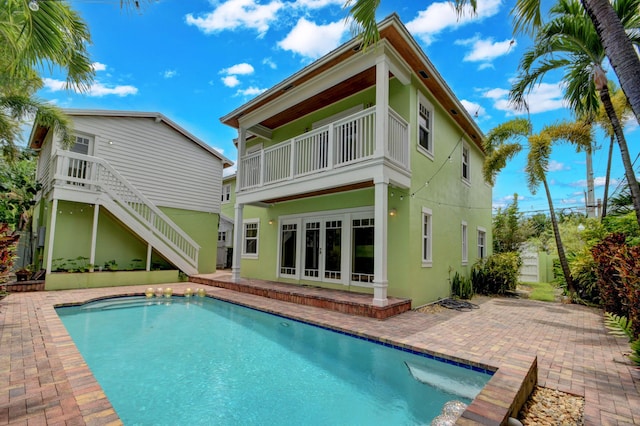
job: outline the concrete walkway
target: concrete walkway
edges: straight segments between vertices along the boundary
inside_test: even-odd
[[[601,311],[576,305],[564,305],[513,299],[475,298],[481,308],[468,312],[445,310],[431,314],[408,312],[383,321],[344,314],[206,286],[207,293],[214,297],[320,324],[439,354],[452,359],[459,358],[480,365],[498,366],[515,353],[537,354],[540,385],[580,395],[585,397],[585,423],[591,425],[619,425],[640,424],[640,371],[624,361],[622,354],[628,351],[626,339],[610,337],[603,326]],[[0,302],[0,425],[89,425],[122,424],[66,332],[53,307],[58,304],[85,302],[92,299],[114,295],[143,293],[147,286],[11,294]],[[193,283],[171,284],[177,294],[187,287],[199,287]]]

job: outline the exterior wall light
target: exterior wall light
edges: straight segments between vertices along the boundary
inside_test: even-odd
[[[393,217],[396,216],[397,212],[398,211],[394,208],[393,208],[389,211],[389,215]]]

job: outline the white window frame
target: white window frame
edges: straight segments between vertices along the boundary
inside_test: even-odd
[[[468,263],[468,226],[466,221],[462,221],[461,224],[461,239],[462,251],[461,255],[462,261],[462,265],[467,265]]]
[[[231,184],[225,184],[222,186],[221,197],[221,204],[225,204],[230,202],[231,188]]]
[[[244,258],[257,259],[259,252],[259,241],[260,227],[260,223],[259,219],[249,219],[243,221],[243,227],[242,250],[242,257]],[[256,232],[256,238],[250,238],[256,240],[256,253],[246,253],[247,241],[247,235],[248,225],[255,226]]]
[[[417,131],[416,134],[416,142],[417,150],[428,157],[433,160],[434,158],[434,107],[419,90],[418,97],[416,124]],[[428,139],[428,148],[423,147],[420,143],[421,114],[421,107],[422,105],[429,114]]]
[[[477,237],[478,259],[483,259],[487,257],[487,253],[486,249],[487,239],[486,229],[483,227],[478,227],[477,230]]]
[[[464,183],[470,184],[471,179],[471,151],[469,146],[467,143],[463,143],[462,147],[461,160],[461,177]],[[466,170],[466,176],[464,175]]]
[[[433,267],[433,254],[432,247],[433,238],[432,227],[433,217],[432,210],[423,206],[422,210],[421,233],[422,237],[421,241],[422,267]],[[427,224],[425,230],[425,220],[428,220]]]
[[[226,242],[226,239],[227,231],[218,231],[218,242]]]

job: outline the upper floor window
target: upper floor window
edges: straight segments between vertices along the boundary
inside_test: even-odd
[[[428,267],[432,265],[432,210],[423,207],[422,212],[422,266]]]
[[[219,231],[218,234],[218,242],[226,242],[226,232],[224,231]]]
[[[230,201],[231,189],[231,184],[226,184],[222,186],[221,198],[221,202],[223,203],[227,203]]]
[[[81,154],[86,155],[91,155],[91,140],[89,137],[85,136],[76,135],[74,140],[74,144],[68,149],[72,152]]]
[[[467,182],[471,181],[470,180],[470,150],[468,145],[464,144],[463,143],[462,152],[462,179]]]
[[[418,149],[432,158],[434,153],[433,140],[433,119],[434,113],[433,106],[426,100],[422,94],[419,94],[418,113]]]

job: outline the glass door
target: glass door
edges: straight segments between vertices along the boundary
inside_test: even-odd
[[[320,278],[321,252],[322,254],[321,243],[321,221],[307,221],[304,226],[305,232],[304,240],[305,238],[304,266],[304,276],[307,278]]]
[[[325,225],[324,252],[324,269],[323,274],[324,278],[334,280],[341,280],[342,252],[341,248],[342,242],[342,220],[326,220],[324,224]]]

